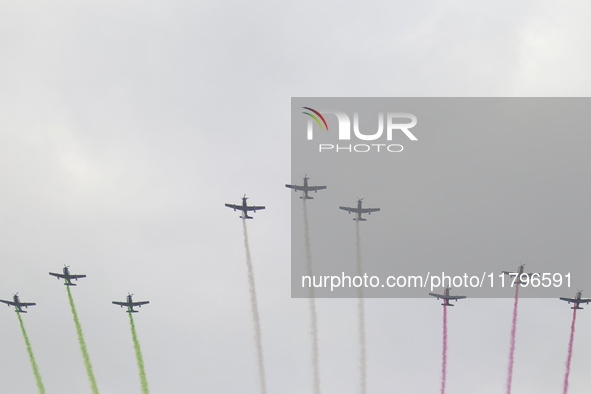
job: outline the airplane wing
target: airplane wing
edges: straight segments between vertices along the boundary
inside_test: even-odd
[[[315,191],[322,190],[326,189],[326,186],[309,186],[308,189],[310,191]]]
[[[368,213],[380,211],[380,208],[363,208],[360,210],[356,210],[359,212],[364,213]]]
[[[357,213],[359,210],[357,208],[345,207],[340,206],[339,209],[344,210],[350,213]]]
[[[297,191],[302,191],[304,190],[303,186],[294,185],[290,185],[286,184],[285,186],[289,188],[293,189]]]
[[[591,302],[591,299],[584,299],[568,298],[560,297],[560,301],[561,300],[571,303],[587,304]]]
[[[235,209],[242,209],[242,206],[231,204],[226,203],[225,206],[228,207]]]
[[[58,278],[64,278],[66,277],[62,274],[54,273],[49,272],[49,274]]]
[[[124,302],[112,301],[113,304],[121,306],[131,306],[128,303]]]
[[[24,307],[33,306],[37,304],[35,303],[21,302],[23,303],[19,303],[19,306]]]
[[[8,305],[14,306],[15,304],[14,302],[5,300],[0,300],[0,302],[4,303]]]
[[[262,210],[266,208],[263,206],[247,206],[246,209],[248,211]],[[243,210],[244,210],[244,207],[240,208]]]
[[[467,297],[465,296],[450,296],[433,293],[430,293],[428,294],[439,299],[456,300],[464,299]]]
[[[83,275],[70,275],[70,278],[73,279],[85,278],[87,276],[85,275],[81,274]]]
[[[519,276],[523,275],[528,278],[530,278],[535,275],[539,275],[539,273],[525,273],[519,274],[518,272],[514,272],[502,271],[503,274],[510,276]]]
[[[134,306],[139,306],[144,305],[149,303],[149,301],[141,301],[137,302],[132,302],[131,305]]]
[[[464,299],[467,297],[465,296],[446,296],[448,297],[443,297],[449,300],[457,300]]]

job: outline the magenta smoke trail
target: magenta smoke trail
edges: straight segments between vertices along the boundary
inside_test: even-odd
[[[312,350],[313,384],[314,394],[320,394],[321,392],[319,365],[318,331],[317,326],[317,315],[314,294],[314,287],[311,285],[309,297],[311,334]],[[304,232],[307,266],[307,274],[311,277],[313,277],[313,271],[311,251],[310,243],[308,217],[306,199],[303,199],[304,227]]]
[[[448,335],[447,326],[447,307],[443,305],[443,335],[442,358],[442,371],[441,390],[441,394],[445,394],[446,383],[447,361],[447,333]]]
[[[568,352],[566,364],[566,370],[564,379],[563,390],[563,394],[568,394],[569,378],[570,372],[573,347],[574,336],[575,332],[575,327],[577,311],[576,306],[573,310],[573,316],[572,320],[570,336],[568,348]]]
[[[513,375],[514,359],[515,348],[516,332],[517,325],[518,303],[519,287],[519,283],[517,283],[515,293],[513,312],[512,325],[510,341],[510,347],[508,365],[508,370],[506,388],[506,394],[511,394],[512,379]]]
[[[366,363],[367,355],[366,342],[365,325],[363,292],[362,287],[358,287],[358,313],[360,356],[360,390],[361,394],[367,394],[367,367]],[[359,221],[356,221],[356,243],[357,265],[357,271],[359,276],[363,276],[363,267],[361,253],[361,242],[359,225]]]
[[[266,394],[266,383],[264,366],[263,351],[261,326],[258,308],[256,289],[255,283],[253,266],[251,257],[246,224],[246,221],[243,217],[243,226],[244,242],[248,274],[250,299],[251,303],[251,308],[254,330],[254,337],[256,350],[259,376],[260,392],[262,394]]]

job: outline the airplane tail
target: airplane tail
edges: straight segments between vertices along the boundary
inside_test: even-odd
[[[247,215],[245,216],[240,216],[241,219],[253,219],[253,217]]]
[[[23,310],[19,310],[15,309],[15,312],[20,313],[29,313],[27,311]]]
[[[447,306],[452,306],[453,308],[454,304],[449,303],[445,304],[447,303],[443,303],[440,305]]]
[[[300,199],[315,199],[313,197],[307,196],[301,196]]]
[[[578,306],[574,306],[570,308],[574,310],[575,309],[581,309],[579,310],[585,309],[581,307],[577,305]]]
[[[361,218],[353,218],[353,220],[358,221],[367,221],[367,219]]]
[[[64,285],[69,286],[78,286],[76,284],[72,283],[66,283],[68,282],[64,283]]]

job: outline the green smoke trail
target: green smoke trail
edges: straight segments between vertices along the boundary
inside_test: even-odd
[[[87,373],[90,383],[93,394],[99,394],[97,385],[90,360],[83,334],[82,328],[79,321],[78,316],[72,295],[70,290],[70,286],[66,286],[70,305],[74,321],[76,328],[78,339]]]
[[[130,321],[131,330],[136,356],[138,367],[141,386],[142,392],[144,394],[149,394],[148,384],[144,367],[144,362],[139,341],[137,337],[134,321],[132,313],[128,313]]]
[[[30,361],[34,374],[36,381],[37,386],[40,394],[45,394],[45,390],[34,355],[32,349],[27,333],[25,329],[21,314],[17,311],[16,313],[18,317],[21,329],[26,346]]]

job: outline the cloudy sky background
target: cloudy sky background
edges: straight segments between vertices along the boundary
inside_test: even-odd
[[[23,300],[39,303],[24,318],[48,393],[75,394],[89,391],[63,284],[46,274],[68,264],[74,272],[88,274],[73,290],[101,394],[140,392],[126,313],[109,303],[133,292],[136,299],[152,301],[135,317],[152,393],[258,393],[241,224],[237,214],[223,207],[224,202],[238,203],[244,193],[267,208],[248,223],[259,298],[269,393],[294,394],[312,392],[307,300],[290,299],[290,193],[282,185],[290,181],[290,96],[589,96],[588,5],[580,0],[558,6],[553,2],[498,2],[488,5],[466,2],[310,2],[114,2],[4,2],[0,7],[0,173],[1,299],[8,299],[18,290]],[[431,393],[439,390],[441,343],[441,306],[432,300],[385,300],[367,300],[368,382],[370,393]],[[512,299],[467,301],[450,311],[448,387],[450,393],[500,393],[505,385]],[[571,310],[557,301],[521,300],[514,384],[514,393],[555,393],[561,391]],[[322,388],[324,393],[358,393],[355,300],[318,300]],[[3,343],[1,392],[35,393],[34,381],[14,312],[2,308],[0,331]],[[591,317],[580,313],[571,380],[571,393],[588,390],[591,340],[580,334],[590,332]]]

